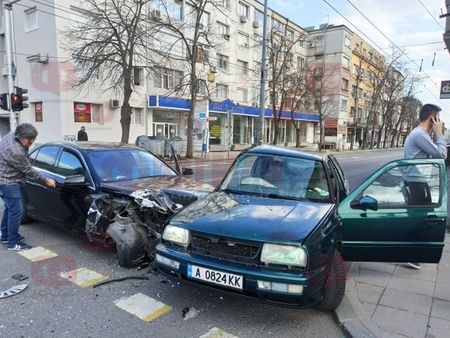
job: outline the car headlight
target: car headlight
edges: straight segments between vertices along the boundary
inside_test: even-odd
[[[265,243],[263,246],[260,261],[266,263],[273,264],[277,264],[291,266],[306,267],[307,259],[307,254],[305,249],[301,247],[290,245],[285,245],[273,244]]]
[[[175,226],[169,225],[167,225],[163,233],[162,238],[165,240],[181,246],[186,247],[189,245],[190,239],[190,234],[189,230]]]

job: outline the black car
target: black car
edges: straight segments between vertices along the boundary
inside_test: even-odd
[[[194,181],[184,175],[193,173],[191,169],[186,168],[182,170],[175,156],[174,168],[157,156],[137,146],[117,143],[81,142],[74,143],[60,142],[41,145],[31,152],[30,157],[33,167],[44,176],[53,179],[58,183],[56,189],[50,189],[40,182],[28,178],[23,190],[24,194],[25,214],[28,218],[85,231],[91,241],[100,240],[107,244],[116,244],[120,265],[127,266],[135,264],[146,255],[154,240],[158,239],[160,225],[178,209],[191,203],[199,197],[213,190],[212,186]]]

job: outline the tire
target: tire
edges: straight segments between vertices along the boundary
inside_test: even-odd
[[[345,287],[346,273],[344,263],[340,254],[336,251],[334,255],[330,258],[330,266],[327,278],[323,287],[322,292],[323,298],[321,302],[318,306],[319,310],[329,311],[333,310],[340,304],[345,293]]]

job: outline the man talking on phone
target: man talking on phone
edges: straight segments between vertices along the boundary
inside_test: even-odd
[[[419,124],[406,138],[404,149],[404,159],[424,159],[437,158],[446,159],[447,155],[447,151],[446,142],[443,135],[443,124],[438,115],[441,110],[441,108],[433,104],[425,104],[421,109],[419,115]],[[414,165],[405,169],[404,176],[404,182],[408,197],[408,205],[427,205],[431,204],[431,196],[429,186],[419,171]],[[416,269],[420,269],[419,263],[408,263],[409,266]],[[434,133],[434,140],[433,140],[430,133]]]

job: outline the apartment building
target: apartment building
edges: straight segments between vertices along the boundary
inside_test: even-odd
[[[120,141],[121,130],[120,119],[121,93],[112,89],[106,90],[95,85],[73,88],[77,75],[76,66],[73,62],[65,34],[75,24],[80,24],[88,14],[82,1],[68,0],[37,2],[29,0],[23,0],[13,5],[15,53],[14,62],[16,71],[15,85],[28,89],[30,107],[20,113],[20,122],[32,122],[39,130],[39,142],[73,139],[82,124],[86,127],[90,140],[107,141]],[[202,47],[198,64],[198,75],[201,80],[198,91],[198,101],[194,124],[195,141],[198,150],[206,135],[209,150],[225,149],[231,144],[237,148],[251,145],[258,118],[259,87],[263,5],[255,0],[224,0],[220,11],[210,6],[203,16],[201,29],[205,30],[213,43]],[[169,56],[165,61],[148,69],[147,65],[137,63],[133,72],[132,117],[130,133],[130,143],[141,134],[154,135],[162,134],[170,138],[177,136],[186,141],[187,114],[191,105],[186,91],[180,91],[180,84],[185,75],[185,65],[179,61],[168,62]],[[192,3],[178,0],[153,1],[147,12],[149,20],[163,20],[167,17],[188,24],[193,22]],[[277,13],[269,10],[269,27],[273,27],[291,37],[303,37],[293,52],[294,67],[301,67],[307,56],[308,48],[304,43],[309,33]],[[169,54],[187,55],[185,46],[168,30],[161,30],[148,38],[153,49],[171,49]],[[315,142],[318,114],[307,112],[296,112],[293,119],[300,122],[302,142],[311,143]],[[294,144],[296,132],[292,125],[290,112],[282,112],[282,143]],[[271,108],[266,108],[265,113],[265,141],[270,141],[273,131]],[[1,53],[2,77],[0,81],[1,92],[7,92],[7,72],[5,54]],[[0,123],[2,134],[8,129],[8,113],[1,111]],[[0,11],[2,23],[4,14],[3,5]],[[4,46],[4,32],[0,42]]]

